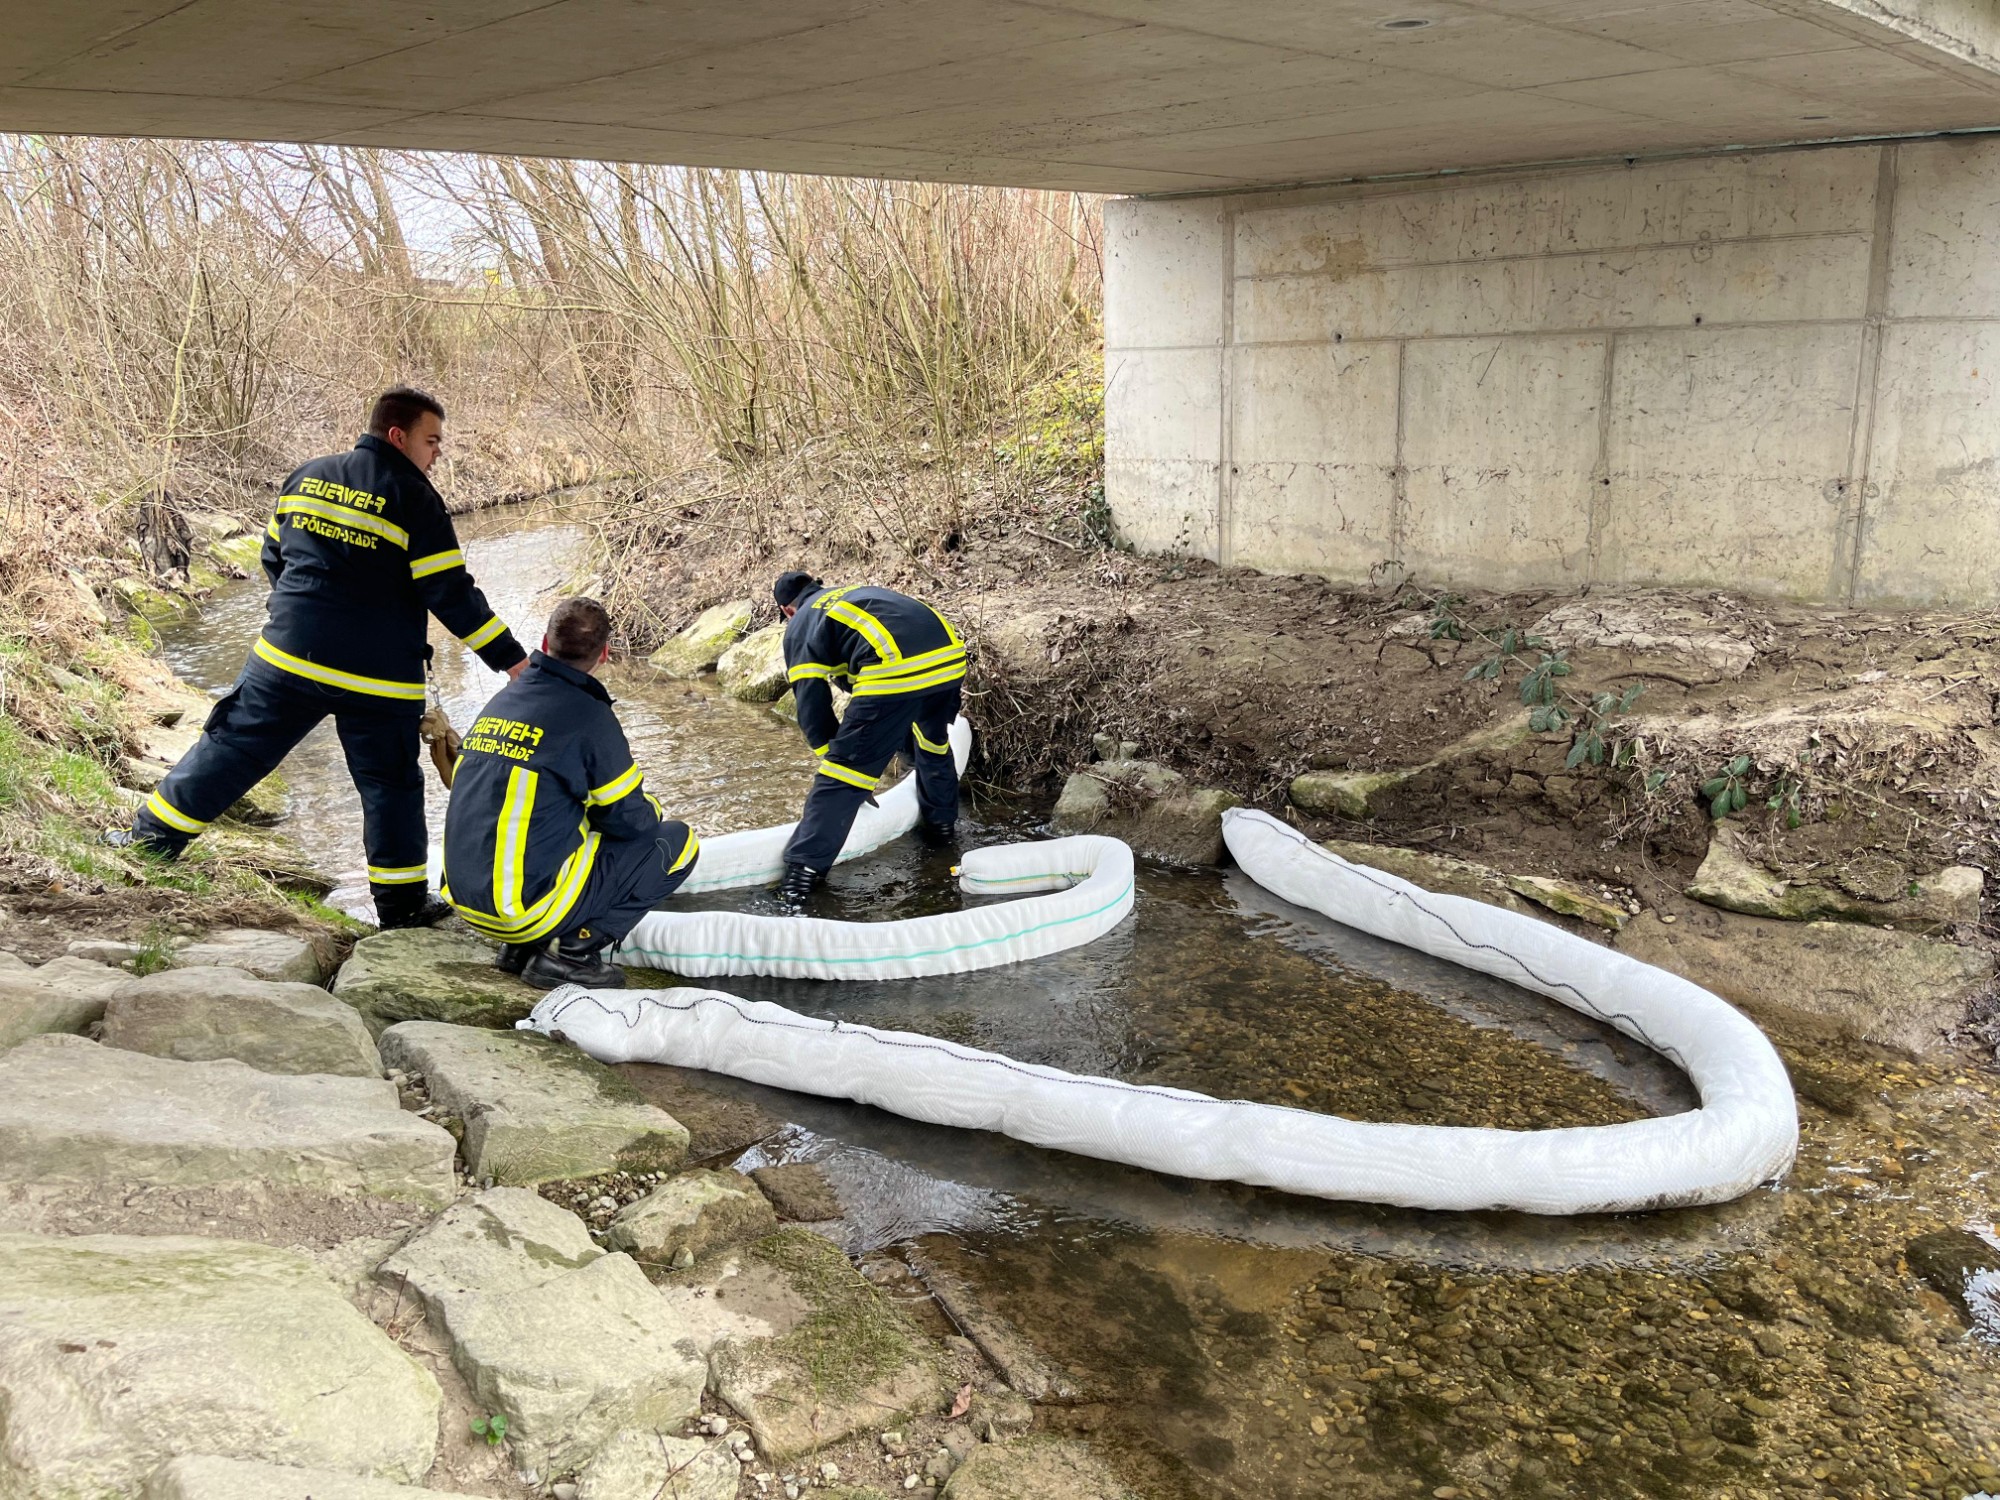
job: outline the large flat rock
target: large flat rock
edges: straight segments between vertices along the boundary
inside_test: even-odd
[[[377,1277],[420,1298],[482,1410],[504,1414],[516,1460],[547,1473],[583,1465],[624,1429],[673,1430],[698,1411],[707,1369],[671,1308],[630,1257],[599,1250],[577,1217],[525,1190],[496,1187],[454,1207],[383,1263]]]
[[[99,962],[66,955],[34,968],[19,962],[0,968],[0,1050],[31,1037],[54,1033],[81,1033],[86,1027],[103,1018],[109,997],[132,978],[124,970]]]
[[[676,1169],[685,1159],[689,1133],[667,1113],[647,1103],[625,1079],[574,1048],[533,1033],[416,1021],[396,1025],[380,1034],[381,1055],[389,1065],[424,1075],[432,1103],[463,1122],[462,1152],[472,1177],[505,1185],[526,1185],[617,1171],[646,1172]]]
[[[669,640],[648,658],[649,665],[669,676],[680,678],[694,677],[714,667],[725,652],[744,634],[755,612],[755,603],[747,598],[717,605],[703,612],[686,628]]]
[[[429,929],[410,929],[377,933],[360,941],[334,980],[332,992],[359,1012],[374,1034],[398,1022],[417,1020],[445,1021],[468,1026],[508,1028],[527,1015],[542,993],[495,968],[496,946],[467,934]]]
[[[322,1469],[306,1469],[204,1455],[175,1458],[152,1473],[139,1500],[419,1500],[459,1494],[409,1486]]]
[[[780,622],[747,635],[721,654],[716,665],[718,683],[726,696],[747,702],[772,702],[785,692],[787,673],[783,652],[784,624]]]
[[[944,1383],[934,1345],[852,1267],[838,1247],[810,1231],[787,1229],[729,1253],[714,1283],[725,1290],[731,1316],[744,1321],[719,1330],[710,1350],[710,1380],[717,1394],[745,1418],[767,1460],[779,1465],[872,1424],[879,1426],[942,1398]]]
[[[772,1204],[756,1184],[738,1172],[696,1169],[674,1178],[620,1210],[609,1226],[605,1243],[646,1263],[669,1264],[683,1247],[696,1256],[772,1233],[779,1227]]]
[[[1701,910],[1669,926],[1650,913],[1631,920],[1615,941],[1619,951],[1679,974],[1750,1011],[1807,1020],[1852,1037],[1917,1053],[1936,1045],[1964,1019],[1968,1003],[1994,976],[1994,960],[1982,951],[1899,932],[1842,923],[1779,921]]]
[[[1891,900],[1873,900],[1826,884],[1791,881],[1769,870],[1752,856],[1739,833],[1726,824],[1719,824],[1712,835],[1709,850],[1686,894],[1697,901],[1740,914],[1781,920],[1853,922],[1935,935],[1978,923],[1983,892],[1984,873],[1971,866],[1953,866],[1903,885]]]
[[[99,1045],[73,1036],[35,1037],[0,1054],[0,1183],[181,1186],[239,1185],[445,1203],[454,1195],[453,1139],[446,1131],[400,1109],[395,1088],[385,1080],[265,1074],[236,1061],[177,1062]]]
[[[743,1468],[723,1443],[627,1428],[606,1444],[582,1475],[578,1500],[737,1500]],[[778,1490],[763,1491],[775,1500]]]
[[[1117,1478],[1080,1442],[1056,1439],[1031,1439],[999,1445],[983,1445],[973,1450],[951,1476],[942,1492],[942,1500],[1141,1500],[1137,1493]]]
[[[1191,787],[1180,774],[1156,763],[1135,759],[1109,760],[1069,776],[1050,820],[1057,834],[1099,833],[1120,838],[1139,853],[1179,864],[1214,865],[1221,863],[1224,848],[1220,822],[1224,810],[1240,804],[1240,798],[1224,790]]]
[[[114,991],[105,1010],[103,1041],[108,1046],[184,1061],[236,1060],[267,1073],[324,1074],[379,1078],[383,1070],[374,1043],[357,1010],[312,984],[263,981],[235,968],[170,970],[127,982]]]
[[[96,1236],[62,1239],[0,1233],[0,1495],[37,1500],[125,1500],[170,1456],[203,1453],[415,1484],[432,1466],[441,1395],[435,1380],[364,1317],[309,1260],[292,1252],[209,1238]]]
[[[236,969],[265,980],[296,982],[317,985],[323,981],[327,972],[312,942],[295,934],[243,928],[211,931],[192,944],[174,950],[172,962],[175,967],[220,967]]]

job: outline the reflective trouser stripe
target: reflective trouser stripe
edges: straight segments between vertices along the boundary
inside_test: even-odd
[[[818,774],[870,791],[874,790],[879,778],[829,760],[823,760],[818,768]]]
[[[170,805],[157,791],[153,791],[144,805],[146,810],[159,820],[175,830],[192,835],[199,834],[207,827],[208,823],[188,816]]]
[[[366,867],[369,880],[371,884],[389,884],[422,883],[427,879],[427,867],[423,865],[404,867],[379,867],[371,864]]]
[[[947,755],[951,753],[951,748],[948,742],[944,743],[933,742],[926,737],[920,727],[913,726],[912,732],[920,749],[932,754]]]
[[[686,845],[671,867],[669,873],[678,872],[692,862],[699,850],[699,839],[690,831]]]
[[[291,655],[260,637],[253,648],[254,654],[268,664],[286,672],[328,685],[374,696],[421,701],[426,696],[423,682],[401,682],[371,678],[325,666]]]

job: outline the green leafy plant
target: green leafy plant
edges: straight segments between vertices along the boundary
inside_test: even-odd
[[[1703,797],[1708,800],[1711,817],[1719,822],[1746,807],[1748,796],[1745,782],[1752,769],[1752,758],[1747,755],[1740,755],[1729,761],[1719,774],[1703,782],[1700,790]]]
[[[495,1413],[475,1417],[471,1420],[470,1427],[474,1435],[485,1439],[490,1446],[497,1446],[505,1441],[508,1428],[507,1420],[503,1414]]]
[[[1464,641],[1468,639],[1467,628],[1456,612],[1464,602],[1461,597],[1449,593],[1438,596],[1433,602],[1433,613],[1428,625],[1428,639],[1435,640]]]
[[[1804,815],[1803,802],[1804,786],[1800,778],[1788,771],[1781,774],[1765,805],[1770,812],[1782,814],[1787,829],[1796,829],[1801,826]]]
[[[1609,759],[1614,768],[1629,765],[1634,753],[1634,741],[1629,737],[1619,737],[1609,731],[1609,722],[1628,713],[1643,691],[1643,684],[1634,684],[1622,693],[1601,691],[1594,694],[1584,709],[1576,738],[1565,761],[1565,769],[1574,769],[1584,763],[1601,766]],[[1648,776],[1648,792],[1654,790],[1652,775],[1665,779],[1665,772],[1655,772]]]
[[[1531,707],[1530,728],[1534,733],[1547,732],[1563,727],[1572,717],[1570,710],[1559,701],[1558,680],[1570,674],[1572,668],[1563,653],[1544,650],[1528,670],[1522,681],[1520,695],[1522,703]],[[1530,643],[1539,643],[1539,637],[1526,637]]]

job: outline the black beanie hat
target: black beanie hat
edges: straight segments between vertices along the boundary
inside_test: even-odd
[[[804,595],[817,590],[821,587],[821,582],[806,571],[792,570],[780,574],[773,585],[773,597],[780,607],[791,605]]]

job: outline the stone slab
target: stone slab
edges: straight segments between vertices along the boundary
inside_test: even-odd
[[[1337,816],[1359,821],[1379,811],[1379,799],[1425,771],[1502,754],[1530,736],[1528,716],[1523,712],[1477,731],[1448,746],[1433,759],[1418,766],[1374,771],[1312,771],[1293,779],[1289,794],[1291,802],[1302,810],[1320,816]]]
[[[781,622],[751,633],[722,653],[716,665],[719,684],[726,696],[747,702],[771,702],[782,696],[786,686],[786,669],[783,654],[784,627]]]
[[[1224,790],[1192,787],[1177,773],[1156,763],[1133,759],[1108,760],[1069,776],[1051,818],[1051,827],[1060,834],[1101,833],[1123,839],[1138,853],[1174,863],[1203,866],[1217,865],[1223,860],[1222,813],[1242,800]]]
[[[446,1203],[456,1191],[451,1135],[399,1108],[395,1087],[380,1079],[265,1074],[236,1061],[178,1062],[99,1045],[78,1037],[54,1035],[29,1039],[0,1055],[0,1182],[31,1184],[270,1187]]]
[[[1685,894],[1693,899],[1738,914],[1782,920],[1855,922],[1932,934],[1978,923],[1983,892],[1984,873],[1971,866],[1954,866],[1911,883],[1899,900],[1873,901],[1827,885],[1789,882],[1754,859],[1738,833],[1723,823],[1713,832],[1708,852]]]
[[[737,1500],[743,1467],[722,1443],[627,1428],[614,1436],[585,1469],[578,1491],[578,1500]]]
[[[1347,861],[1377,869],[1435,893],[1465,897],[1529,915],[1531,906],[1509,887],[1506,878],[1500,871],[1471,861],[1404,848],[1366,844],[1345,840],[1324,840],[1321,846]]]
[[[420,1298],[482,1410],[505,1414],[516,1462],[548,1472],[584,1465],[621,1430],[675,1429],[698,1411],[707,1370],[686,1330],[631,1257],[597,1250],[577,1217],[523,1189],[495,1188],[455,1206],[384,1262],[376,1274],[386,1284],[406,1288]]]
[[[1934,1048],[1964,1018],[1969,1000],[1993,979],[1994,959],[1981,951],[1904,933],[1841,923],[1775,921],[1707,910],[1668,925],[1649,912],[1629,922],[1614,942],[1620,952],[1675,972],[1754,1013],[1767,1012],[1829,1026],[1841,1034],[1913,1052]]]
[[[360,1012],[372,1033],[405,1020],[433,1020],[473,1026],[508,1027],[528,1014],[542,993],[494,967],[498,946],[464,933],[426,929],[410,929],[377,933],[358,942],[332,984],[332,992]]]
[[[779,1226],[771,1203],[758,1186],[740,1173],[699,1169],[681,1174],[620,1210],[611,1222],[605,1242],[611,1249],[630,1253],[642,1262],[669,1264],[682,1247],[696,1256],[772,1233]]]
[[[717,1394],[745,1418],[765,1459],[779,1465],[870,1425],[878,1426],[943,1398],[944,1382],[934,1348],[922,1333],[853,1268],[836,1245],[806,1230],[787,1229],[731,1253],[743,1284],[767,1283],[762,1298],[731,1300],[762,1302],[774,1310],[769,1334],[730,1333],[718,1339],[710,1351],[710,1380]]]
[[[0,1412],[6,1413],[0,1452],[0,1494],[51,1500],[135,1495],[164,1458],[193,1452],[330,1470],[410,1485],[420,1481],[434,1460],[441,1396],[434,1378],[394,1345],[303,1255],[261,1246],[202,1238],[93,1236],[69,1238],[0,1234]]]
[[[462,1494],[415,1487],[318,1468],[283,1467],[271,1464],[205,1455],[175,1458],[152,1473],[139,1500],[409,1500]]]
[[[294,982],[316,985],[325,979],[325,969],[311,941],[297,935],[254,929],[223,929],[209,932],[195,942],[173,952],[174,967],[225,967],[241,970],[257,978],[277,982]]]
[[[106,1008],[102,1038],[104,1045],[182,1061],[236,1060],[265,1073],[328,1074],[379,1079],[383,1070],[375,1045],[357,1011],[313,984],[265,982],[235,968],[206,970],[175,969],[130,981],[114,992]]]
[[[997,1445],[983,1445],[972,1451],[950,1477],[941,1493],[941,1500],[1141,1500],[1141,1496],[1118,1479],[1082,1443],[1060,1439],[1031,1439]]]
[[[719,604],[702,612],[690,625],[669,640],[648,658],[648,664],[670,677],[689,678],[714,668],[721,657],[747,630],[755,611],[753,600],[743,599]]]
[[[750,1177],[782,1218],[796,1222],[820,1222],[842,1218],[844,1211],[837,1195],[820,1167],[814,1162],[795,1162],[753,1169]]]
[[[574,1048],[537,1034],[416,1021],[393,1025],[379,1037],[385,1063],[424,1075],[432,1103],[463,1122],[462,1154],[473,1177],[501,1184],[522,1185],[622,1171],[645,1172],[676,1169],[685,1159],[689,1133],[668,1114],[649,1104],[619,1075]]]
[[[84,958],[64,956],[33,968],[21,962],[0,969],[0,1050],[31,1037],[52,1033],[78,1033],[103,1018],[109,997],[132,977],[124,970]]]

